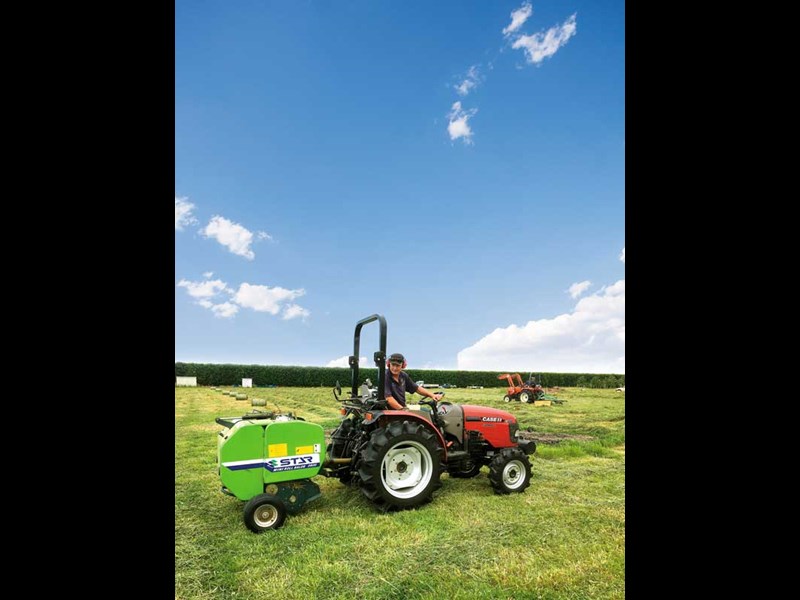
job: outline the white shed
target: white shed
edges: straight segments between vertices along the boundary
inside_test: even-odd
[[[252,378],[243,378],[242,381],[242,387],[247,387],[252,388],[253,386],[252,382]]]
[[[176,379],[176,386],[197,386],[197,377],[182,377],[178,376]]]

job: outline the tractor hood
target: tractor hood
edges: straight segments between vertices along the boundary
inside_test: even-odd
[[[466,421],[501,422],[516,423],[516,417],[512,414],[506,411],[487,407],[462,404],[461,406]]]

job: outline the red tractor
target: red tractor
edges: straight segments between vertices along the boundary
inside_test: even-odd
[[[498,379],[506,379],[508,382],[508,388],[507,393],[502,400],[509,402],[518,400],[525,403],[532,403],[537,400],[542,400],[545,395],[545,391],[532,377],[524,383],[519,373],[511,374],[506,373],[498,376]],[[516,379],[516,386],[512,377]]]
[[[386,370],[386,322],[383,316],[374,314],[356,323],[353,355],[349,357],[352,380],[351,397],[341,398],[342,389],[337,381],[334,397],[343,403],[341,424],[332,434],[327,450],[328,459],[322,470],[322,475],[338,478],[344,483],[358,486],[365,497],[384,510],[416,507],[431,500],[433,492],[441,486],[440,475],[445,472],[456,478],[476,477],[483,465],[489,465],[489,482],[497,494],[521,493],[530,485],[531,467],[528,456],[535,452],[535,442],[517,438],[518,424],[515,416],[507,412],[486,407],[439,402],[443,394],[433,400],[425,398],[419,402],[427,408],[399,410],[389,410],[384,393]],[[380,323],[380,350],[373,354],[378,371],[378,382],[376,390],[363,385],[358,389],[360,331],[363,326],[376,320]]]

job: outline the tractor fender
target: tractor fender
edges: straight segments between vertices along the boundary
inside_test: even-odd
[[[447,453],[445,441],[439,429],[432,424],[431,421],[414,412],[402,410],[396,410],[376,411],[371,411],[373,417],[372,421],[381,427],[385,427],[390,421],[400,421],[407,420],[419,422],[436,434],[442,449],[441,456],[443,464],[447,462]]]

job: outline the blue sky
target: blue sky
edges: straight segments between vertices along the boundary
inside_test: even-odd
[[[175,112],[175,355],[176,361],[323,366],[340,363],[351,352],[354,323],[372,313],[384,314],[388,323],[388,352],[404,352],[411,368],[625,373],[624,3],[620,1],[406,1],[188,2],[176,1]],[[377,348],[378,330],[374,323],[363,330],[362,355],[370,357]]]

